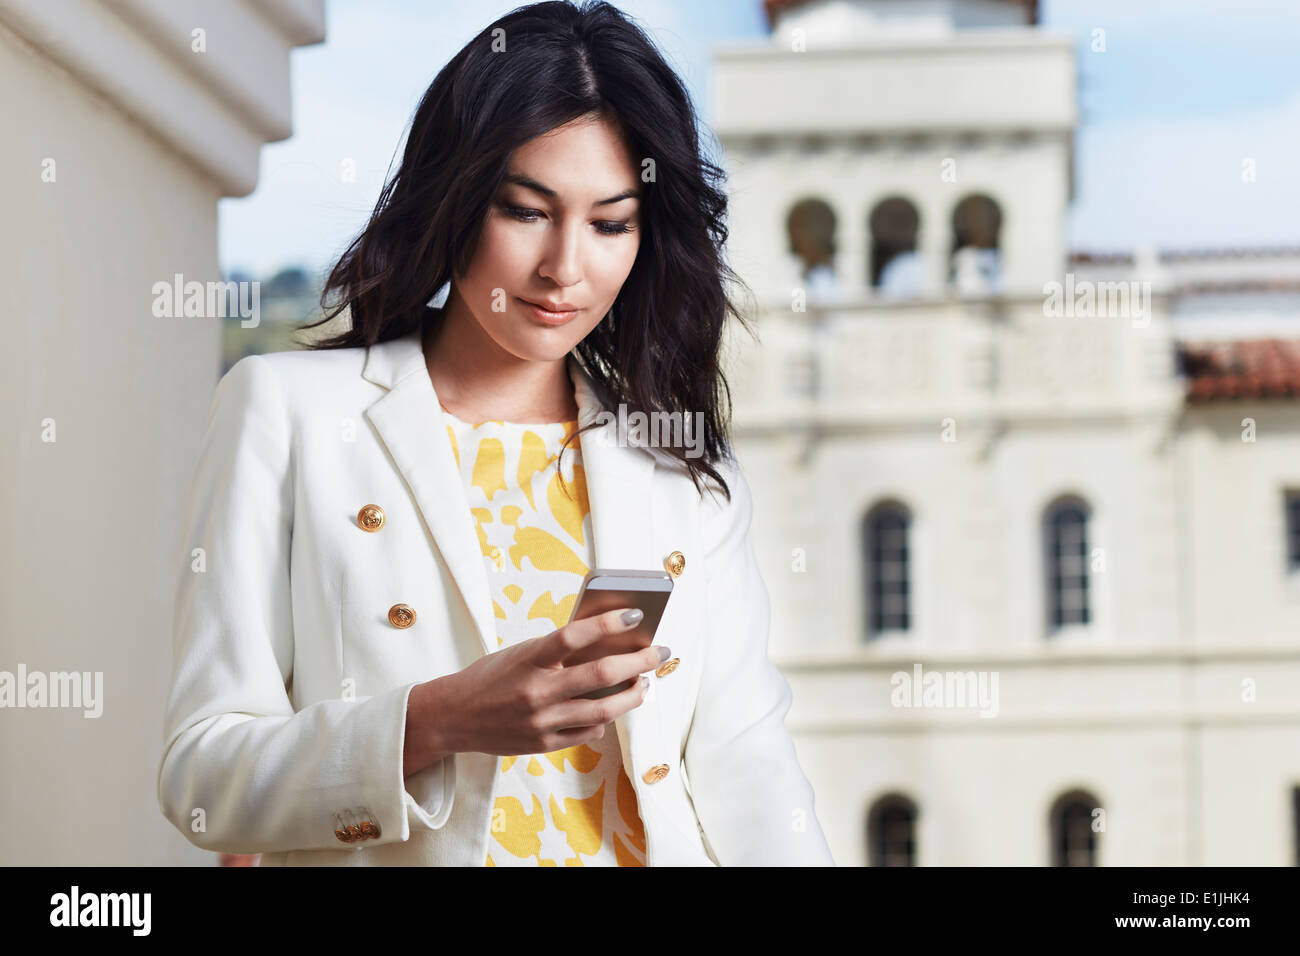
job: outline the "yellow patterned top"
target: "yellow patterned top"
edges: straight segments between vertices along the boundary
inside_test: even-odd
[[[495,421],[469,425],[444,411],[449,437],[466,490],[487,569],[500,647],[549,634],[567,623],[592,557],[590,515],[579,438],[563,454],[563,486],[560,480],[558,456],[565,439],[579,427],[576,421],[530,424]],[[496,783],[487,866],[644,866],[646,843],[635,791],[624,770],[617,734],[612,723],[601,739],[550,753],[502,757]]]

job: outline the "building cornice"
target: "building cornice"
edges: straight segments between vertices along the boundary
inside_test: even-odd
[[[136,120],[212,178],[223,196],[245,196],[257,186],[260,146],[289,137],[292,131],[288,56],[292,47],[324,39],[324,0],[262,0],[256,9],[241,2],[177,4],[159,0],[60,0],[56,2],[0,0],[0,24]],[[193,30],[204,30],[205,52],[192,52]]]
[[[906,649],[897,644],[889,648],[864,649],[859,653],[839,653],[816,657],[774,658],[774,663],[788,674],[813,674],[828,672],[841,676],[854,672],[910,671],[914,666],[960,670],[983,670],[1013,667],[1026,668],[1098,666],[1235,663],[1251,661],[1287,661],[1300,663],[1300,649],[1292,641],[1280,642],[1178,644],[1174,645],[1118,645],[1112,642],[1090,646],[1077,642],[1067,647],[1048,644],[1031,648],[1009,648],[1003,647],[946,649],[931,647]]]

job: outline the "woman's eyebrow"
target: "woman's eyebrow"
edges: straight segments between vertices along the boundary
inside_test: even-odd
[[[509,174],[504,177],[504,182],[518,185],[535,191],[549,198],[556,198],[557,194],[554,190],[526,176],[518,174]],[[599,206],[613,204],[628,198],[640,198],[640,191],[636,189],[629,189],[609,198],[597,201],[593,205]]]

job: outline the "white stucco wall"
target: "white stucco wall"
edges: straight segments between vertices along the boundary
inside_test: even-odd
[[[141,51],[171,42],[142,29],[143,17],[194,16],[211,28],[248,11],[215,3],[28,4],[0,3],[0,78],[7,90],[0,167],[6,227],[0,240],[8,299],[0,387],[6,449],[0,462],[0,491],[12,521],[0,557],[0,670],[103,672],[102,716],[86,719],[81,710],[8,708],[0,712],[0,816],[12,823],[0,849],[0,865],[132,865],[185,862],[212,865],[217,856],[194,848],[162,817],[155,794],[164,709],[171,668],[171,608],[184,497],[220,368],[220,319],[155,318],[152,285],[177,273],[201,281],[220,279],[217,251],[217,199],[247,189],[247,159],[229,144],[199,164],[204,116],[191,116],[192,130],[173,125],[166,102],[128,95],[132,71],[173,63],[172,95],[189,83],[223,101],[210,76]],[[110,20],[121,33],[99,37],[104,63],[71,60],[75,73],[58,60],[77,37],[47,17],[72,16],[80,5],[85,16]],[[251,143],[288,132],[275,129],[274,102],[260,113],[247,104],[227,115],[246,124]],[[287,64],[266,60],[262,75],[240,78],[287,107]],[[276,3],[291,15],[323,18],[320,3]],[[106,94],[92,79],[97,68],[118,76],[116,88]],[[259,17],[261,26],[284,57],[291,43]],[[54,182],[42,179],[53,159]]]

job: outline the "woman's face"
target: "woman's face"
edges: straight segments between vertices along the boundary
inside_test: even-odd
[[[601,321],[615,300],[634,263],[640,242],[640,167],[612,126],[605,121],[583,118],[562,126],[515,149],[505,181],[490,205],[475,254],[466,274],[455,279],[454,290],[483,330],[505,351],[524,360],[551,361],[561,359]],[[558,317],[539,316],[527,302],[565,309]]]

